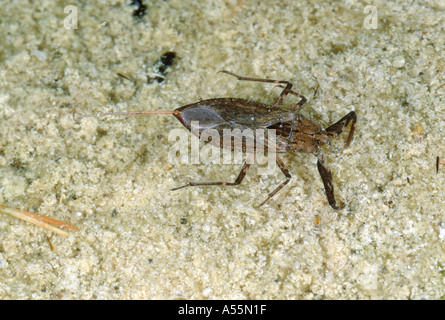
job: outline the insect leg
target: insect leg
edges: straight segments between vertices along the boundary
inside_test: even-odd
[[[292,90],[291,89],[288,93],[292,94],[300,98],[301,99],[298,103],[291,107],[290,111],[293,113],[298,112],[301,107],[307,102],[307,99],[302,95]],[[279,87],[284,88],[284,86],[279,85]]]
[[[341,209],[345,207],[345,203],[341,203],[338,207],[334,196],[334,188],[332,182],[332,175],[330,171],[324,164],[324,158],[322,154],[319,154],[317,164],[318,170],[320,174],[324,185],[327,198],[329,204],[333,209],[337,210]]]
[[[247,159],[240,172],[235,182],[191,182],[185,185],[171,189],[172,191],[180,189],[191,186],[207,186],[214,185],[229,186],[233,186],[238,185],[241,183],[245,176],[253,160],[254,155],[253,153],[248,155]]]
[[[276,194],[288,183],[291,178],[291,176],[288,170],[280,158],[276,154],[276,161],[279,167],[283,173],[286,177],[286,180],[279,185],[275,190],[271,192],[268,196],[259,206],[261,206],[265,204],[268,201]]]
[[[284,80],[263,79],[259,78],[254,78],[239,76],[231,72],[224,70],[220,71],[218,72],[220,72],[228,74],[235,77],[239,80],[246,81],[252,81],[270,83],[285,84],[284,90],[281,93],[276,100],[273,105],[273,107],[278,107],[286,97],[289,93],[295,94],[303,99],[304,98],[304,102],[299,101],[298,106],[301,102],[301,106],[306,100],[303,96],[302,96],[296,93],[291,90],[293,84],[288,81]],[[293,113],[295,108],[297,107],[295,106],[291,108]]]
[[[352,140],[355,128],[355,126],[357,119],[356,112],[352,111],[345,116],[337,122],[326,129],[325,130],[329,136],[335,137],[341,133],[342,133],[344,129],[348,126],[349,122],[353,121],[352,122],[351,129],[350,129],[348,137],[345,144],[345,148],[348,147]]]

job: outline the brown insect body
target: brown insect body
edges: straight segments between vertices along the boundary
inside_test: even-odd
[[[327,199],[330,206],[335,209],[340,209],[344,207],[343,203],[337,204],[334,195],[331,171],[325,166],[320,147],[328,142],[330,138],[339,135],[351,123],[351,127],[345,144],[347,148],[352,140],[357,118],[353,110],[337,122],[325,129],[318,124],[306,118],[298,112],[306,101],[305,97],[291,90],[292,83],[282,80],[263,79],[243,77],[227,71],[220,71],[235,77],[239,80],[281,84],[285,85],[282,93],[278,96],[273,105],[269,105],[251,100],[236,98],[221,98],[209,99],[186,105],[173,110],[141,111],[106,113],[80,116],[77,118],[113,115],[150,114],[172,114],[189,130],[200,139],[218,147],[236,150],[241,150],[248,153],[247,159],[238,176],[234,182],[192,182],[171,190],[177,190],[185,187],[218,185],[225,186],[232,186],[239,185],[244,178],[252,162],[254,153],[264,151],[269,151],[269,130],[263,129],[274,129],[276,140],[272,150],[277,153],[276,158],[277,165],[285,176],[286,180],[276,187],[260,205],[264,204],[276,194],[290,181],[291,175],[282,160],[278,157],[278,153],[289,152],[315,153],[318,158],[317,165],[325,190]],[[278,108],[289,93],[300,98],[300,101],[288,110]],[[202,136],[205,130],[214,130],[216,138],[208,139]],[[226,129],[236,133],[230,138],[228,144],[223,134]],[[239,144],[234,143],[235,138],[240,138],[243,143]],[[262,143],[262,150],[257,149],[258,143]]]
[[[295,152],[316,153],[320,147],[328,142],[328,134],[322,129],[320,125],[306,118],[298,113],[293,113],[286,110],[255,101],[237,98],[217,98],[204,100],[177,108],[173,114],[186,128],[194,133],[201,139],[202,130],[215,129],[222,140],[216,141],[209,141],[209,143],[218,147],[224,147],[235,150],[234,143],[228,145],[222,141],[224,130],[240,130],[243,137],[242,151],[257,152],[268,151],[268,140],[267,129],[275,130],[276,140],[274,151],[279,153],[288,152]],[[246,138],[250,137],[249,132],[258,129],[265,129],[265,138],[254,134],[250,135],[253,141],[252,148],[246,147]],[[192,129],[192,121],[195,121],[199,119],[196,131]],[[258,142],[264,143],[264,148],[259,150],[256,147]],[[207,141],[207,137],[201,140]]]

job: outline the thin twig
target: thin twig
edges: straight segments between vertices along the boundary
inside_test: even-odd
[[[440,164],[444,165],[445,163],[445,161],[438,156],[437,155],[436,162],[436,175],[439,171],[439,166]]]
[[[33,213],[12,208],[0,204],[0,212],[10,215],[14,217],[34,224],[38,226],[54,232],[67,237],[69,233],[51,225],[47,223],[49,223],[60,226],[69,228],[73,230],[79,231],[79,229],[73,225],[69,224],[65,222],[42,216]]]

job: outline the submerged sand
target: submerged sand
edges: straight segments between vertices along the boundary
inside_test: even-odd
[[[198,1],[171,0],[147,3],[146,16],[135,17],[127,1],[75,4],[78,14],[77,29],[66,29],[64,7],[55,1],[4,2],[0,15],[0,204],[71,222],[82,230],[65,238],[8,216],[0,215],[0,299],[379,299],[441,299],[445,291],[445,224],[444,209],[445,169],[442,164],[436,174],[436,156],[445,157],[444,136],[445,108],[445,8],[442,1],[421,2],[375,1],[378,23],[375,30],[365,11],[366,2],[314,2]],[[301,113],[327,127],[354,109],[358,117],[355,137],[349,149],[342,150],[346,133],[322,150],[333,173],[336,196],[348,205],[341,211],[334,211],[327,203],[314,155],[288,154],[282,157],[293,177],[288,185],[264,207],[254,207],[285,178],[278,169],[270,176],[261,176],[252,168],[239,187],[200,187],[169,191],[190,181],[234,181],[241,166],[170,164],[167,155],[173,143],[167,139],[171,130],[181,128],[180,122],[168,115],[73,120],[72,114],[135,110],[171,109],[203,99],[217,97],[242,97],[272,103],[281,90],[273,85],[243,82],[216,72],[224,69],[246,76],[288,80],[295,84],[294,89],[309,98]],[[166,72],[164,82],[146,80],[159,70],[156,64],[164,52],[175,51],[178,58]],[[284,102],[287,107],[296,101],[293,96]]]

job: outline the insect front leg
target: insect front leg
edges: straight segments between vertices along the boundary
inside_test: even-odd
[[[323,182],[327,198],[329,204],[333,209],[337,210],[341,209],[345,207],[345,204],[341,202],[341,203],[338,207],[337,205],[334,194],[334,187],[332,183],[332,175],[330,170],[324,164],[324,158],[322,154],[319,154],[318,157],[317,166]]]
[[[290,111],[296,116],[302,106],[306,103],[307,99],[302,95],[292,90],[289,90],[289,93],[301,98],[301,99],[298,103],[291,107]],[[293,131],[294,121],[292,121],[291,129],[289,133],[288,139],[290,139],[292,135]],[[278,87],[282,87],[284,86],[280,86]]]
[[[220,71],[218,72],[220,72],[228,74],[235,77],[239,80],[244,81],[250,81],[270,83],[285,84],[284,90],[281,93],[276,100],[273,105],[273,107],[278,107],[283,101],[289,93],[293,94],[301,98],[302,100],[290,109],[293,113],[294,112],[300,108],[306,101],[305,97],[291,90],[293,84],[288,81],[284,80],[263,79],[259,78],[253,78],[240,76],[228,71],[224,70]],[[282,87],[284,86],[279,86]]]
[[[253,153],[248,155],[247,159],[240,172],[235,182],[191,182],[185,185],[171,189],[172,191],[180,189],[191,186],[209,186],[213,185],[230,186],[235,186],[240,184],[244,178],[254,158],[254,154]]]
[[[348,147],[352,140],[355,128],[355,126],[357,119],[356,112],[352,111],[345,116],[337,122],[326,129],[325,128],[326,133],[330,136],[336,137],[338,135],[343,132],[344,129],[348,126],[349,122],[353,121],[352,122],[351,129],[350,129],[348,137],[345,144],[345,148]]]
[[[288,93],[292,94],[300,98],[301,100],[296,104],[290,108],[290,111],[293,113],[298,113],[300,109],[307,101],[306,97],[290,89]],[[284,86],[279,85],[279,87],[284,88]]]

